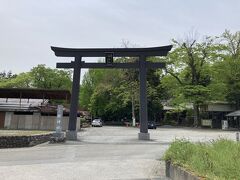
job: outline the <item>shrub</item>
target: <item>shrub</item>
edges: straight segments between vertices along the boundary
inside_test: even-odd
[[[192,143],[188,141],[183,139],[184,140],[175,140],[171,145],[169,149],[165,152],[164,158],[166,161],[170,161],[174,164],[181,166],[191,171],[200,176],[204,176],[208,179],[240,179],[240,143],[224,139],[220,139],[209,143]]]

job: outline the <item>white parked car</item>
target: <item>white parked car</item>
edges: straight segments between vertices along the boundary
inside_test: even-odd
[[[102,127],[102,120],[100,119],[94,119],[92,122],[92,127]]]

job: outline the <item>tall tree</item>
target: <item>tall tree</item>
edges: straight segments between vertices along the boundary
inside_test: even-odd
[[[200,119],[199,110],[200,105],[209,100],[210,100],[210,92],[209,85],[211,81],[210,73],[210,69],[211,63],[213,63],[217,54],[218,50],[217,46],[214,42],[214,38],[206,37],[202,42],[198,42],[196,38],[189,37],[182,41],[173,40],[174,45],[174,49],[167,58],[169,64],[166,69],[166,72],[176,79],[179,84],[178,92],[178,96],[183,96],[182,100],[193,103],[194,113],[194,126],[199,126],[201,123]]]
[[[225,98],[230,102],[234,103],[236,105],[236,109],[240,109],[240,31],[234,32],[236,33],[231,33],[230,31],[226,30],[222,35],[222,45],[223,53],[222,58],[223,56],[223,61],[215,65],[215,69],[216,73],[215,78],[216,79],[222,84],[221,89],[224,89]]]
[[[12,73],[11,71],[5,72],[7,71],[4,71],[0,72],[0,82],[2,80],[15,78],[17,75]]]
[[[138,120],[138,116],[137,112],[139,111],[139,81],[138,79],[139,75],[139,71],[136,69],[123,69],[122,72],[123,73],[122,82],[121,86],[123,87],[122,90],[121,94],[123,94],[125,104],[129,104],[131,101],[131,116],[133,125],[135,125],[136,121],[137,118]],[[125,63],[129,62],[132,63],[138,61],[138,58],[135,58],[131,57],[129,58],[122,58],[118,59],[119,62],[123,62]],[[126,44],[125,47],[127,47]]]
[[[66,71],[49,68],[44,65],[39,65],[33,68],[32,68],[30,72],[22,73],[18,75],[13,75],[9,73],[2,74],[0,80],[0,87],[24,88],[33,88],[54,89],[71,89],[71,71]]]
[[[17,75],[15,75],[9,78],[5,78],[0,80],[0,87],[11,88],[27,88],[31,87],[32,79],[32,77],[31,77],[29,72],[25,73],[21,73]]]
[[[94,90],[94,86],[92,81],[91,70],[87,72],[84,75],[81,86],[80,91],[79,97],[79,101],[80,107],[86,110],[88,110],[90,104],[90,100]]]
[[[37,88],[50,89],[70,89],[71,87],[71,71],[66,71],[62,70],[54,69],[49,68],[44,65],[41,64],[31,69],[30,74],[32,77],[32,86]]]

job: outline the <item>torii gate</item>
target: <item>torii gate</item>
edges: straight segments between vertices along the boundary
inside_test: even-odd
[[[78,105],[80,85],[80,78],[81,68],[121,68],[119,69],[128,68],[134,68],[139,69],[140,83],[140,132],[138,135],[138,140],[149,140],[150,136],[148,132],[148,122],[147,99],[147,88],[146,84],[147,80],[147,68],[164,68],[166,63],[158,62],[152,62],[146,61],[146,57],[153,56],[166,56],[173,46],[171,45],[167,46],[156,47],[146,48],[82,48],[78,49],[74,48],[69,48],[51,47],[57,57],[73,57],[76,59],[68,63],[57,63],[56,68],[74,68],[73,77],[73,81],[71,98],[70,113],[69,121],[68,130],[66,135],[68,140],[77,140],[77,133],[76,128]],[[138,57],[140,61],[131,63],[113,63],[113,57]],[[82,57],[105,57],[105,63],[86,63],[82,61]]]

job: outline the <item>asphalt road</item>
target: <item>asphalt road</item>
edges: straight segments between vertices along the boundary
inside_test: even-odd
[[[165,167],[164,162],[160,160],[171,142],[176,138],[185,138],[191,141],[207,141],[221,137],[231,139],[235,139],[235,131],[228,132],[220,130],[204,130],[185,128],[159,128],[156,130],[150,130],[151,141],[141,141],[137,140],[137,135],[140,130],[136,128],[116,127],[104,127],[96,128],[87,128],[78,133],[79,139],[77,142],[69,141],[63,144],[44,144],[30,148],[4,149],[0,149],[0,180],[10,179],[14,180],[18,179],[22,180],[35,179],[65,179],[95,180],[107,179],[124,180],[165,179]]]

